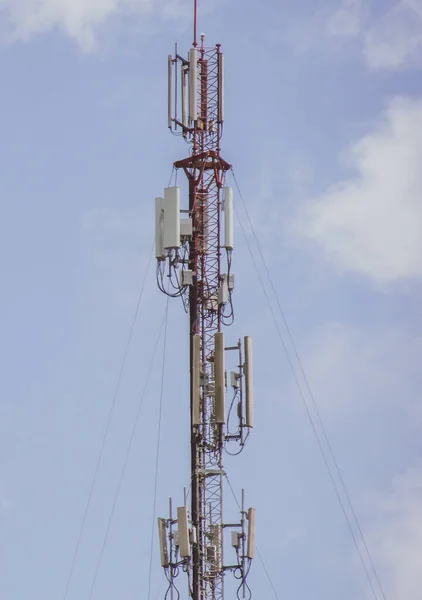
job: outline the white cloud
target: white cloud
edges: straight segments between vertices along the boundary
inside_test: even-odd
[[[422,553],[422,468],[410,469],[404,474],[394,478],[391,492],[375,504],[375,519],[378,523],[369,530],[368,545],[372,549],[375,562],[380,568],[380,572],[389,598],[395,599],[406,598],[406,600],[420,600],[422,584],[422,571],[419,567]]]
[[[140,16],[146,16],[152,14],[155,9],[168,18],[174,11],[175,0],[170,1],[160,0],[0,0],[0,10],[8,25],[9,34],[12,39],[27,40],[36,34],[46,32],[58,28],[80,45],[83,50],[88,51],[94,50],[96,46],[98,29],[112,17],[121,14],[132,14]]]
[[[370,28],[364,33],[364,53],[368,66],[375,69],[390,68],[394,69],[419,63],[422,56],[422,0],[403,0],[398,2],[381,18]]]
[[[327,192],[305,204],[295,223],[295,228],[324,251],[326,258],[341,269],[362,274],[378,284],[387,284],[406,279],[421,278],[422,272],[422,100],[397,98],[391,102],[374,129],[353,145],[349,152],[350,164],[357,174],[331,186]]]

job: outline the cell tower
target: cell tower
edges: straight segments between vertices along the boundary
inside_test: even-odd
[[[226,474],[223,467],[223,457],[226,450],[232,454],[242,450],[253,426],[252,343],[248,336],[233,345],[225,345],[223,328],[233,323],[233,301],[234,277],[232,271],[233,231],[233,190],[225,185],[225,176],[232,166],[221,157],[220,148],[224,118],[224,64],[220,44],[207,48],[202,33],[197,43],[197,4],[194,0],[194,41],[187,58],[179,56],[176,45],[175,56],[168,56],[168,126],[171,132],[182,137],[190,146],[189,156],[174,163],[174,168],[184,170],[188,184],[187,208],[181,208],[180,187],[166,187],[163,196],[155,199],[157,278],[159,289],[171,297],[181,297],[185,310],[189,313],[190,371],[191,477],[188,493],[184,492],[184,503],[174,512],[171,499],[169,518],[158,518],[161,560],[169,585],[165,598],[180,598],[176,579],[181,570],[187,574],[189,595],[193,600],[223,600],[225,575],[232,572],[238,584],[237,598],[251,598],[247,580],[254,549],[254,532],[255,512],[254,508],[245,509],[243,490],[239,519],[235,522],[225,522],[223,514],[223,493]],[[226,360],[234,365],[234,371],[226,370]],[[226,415],[226,396],[230,398]],[[230,452],[234,444],[238,445],[235,452]],[[187,504],[190,493],[190,511]]]

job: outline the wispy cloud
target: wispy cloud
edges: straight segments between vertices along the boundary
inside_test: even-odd
[[[147,17],[156,13],[166,18],[173,18],[177,15],[180,16],[182,7],[187,3],[182,0],[0,0],[0,14],[5,22],[9,39],[16,40],[28,40],[34,35],[58,29],[78,43],[82,50],[89,52],[96,49],[98,31],[112,16],[132,14],[139,17]]]
[[[360,273],[379,284],[389,284],[402,280],[422,277],[422,204],[420,200],[422,185],[422,100],[397,98],[392,100],[374,128],[351,147],[348,153],[351,168],[355,171],[355,175],[334,184],[322,195],[305,203],[295,223],[295,229],[324,252],[326,259],[342,270]]]

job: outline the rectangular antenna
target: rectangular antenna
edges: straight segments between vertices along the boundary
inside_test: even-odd
[[[197,50],[193,47],[189,52],[189,117],[191,121],[197,121]]]
[[[246,410],[245,421],[246,427],[253,428],[253,379],[252,356],[252,338],[249,336],[245,336],[244,339],[245,365],[244,363],[245,385],[245,390]]]
[[[163,217],[164,219],[163,206],[164,200],[160,197],[155,197],[155,240],[156,258],[159,260],[164,260],[165,258],[164,244],[163,231]]]
[[[200,425],[200,335],[194,334],[192,341],[193,346],[192,351],[192,388],[192,421],[193,425]]]
[[[180,556],[183,558],[190,557],[191,552],[190,549],[189,532],[187,512],[187,508],[185,506],[177,508],[178,536]]]
[[[233,192],[231,187],[224,187],[224,199],[223,203],[224,213],[224,247],[229,250],[233,250],[233,232],[234,228],[233,213]]]
[[[172,95],[172,56],[168,54],[168,126],[171,130],[172,119],[171,115]]]
[[[169,560],[167,546],[167,527],[166,520],[162,518],[158,518],[158,524],[159,542],[160,548],[161,566],[165,568],[169,566]]]
[[[215,421],[220,424],[225,422],[225,388],[224,365],[224,334],[221,332],[217,332],[214,337],[215,348],[214,359],[214,369],[215,391]]]
[[[255,536],[255,512],[256,512],[254,508],[249,508],[248,513],[248,530],[247,547],[246,556],[252,560],[254,556]]]
[[[224,121],[224,56],[221,52],[218,56],[218,122],[221,123]]]
[[[164,249],[177,249],[180,245],[180,187],[169,187],[164,189]]]

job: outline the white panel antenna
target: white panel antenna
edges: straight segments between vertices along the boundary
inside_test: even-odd
[[[163,204],[164,210],[164,249],[177,249],[180,245],[180,187],[169,187],[164,189],[164,200]]]
[[[160,197],[155,197],[155,240],[156,256],[157,260],[165,260],[164,239],[164,215],[163,208],[164,200]]]
[[[244,341],[245,365],[244,363],[245,385],[245,390],[246,410],[245,421],[246,427],[253,428],[253,378],[252,355],[252,338],[249,336],[245,336]]]
[[[221,332],[217,332],[214,337],[215,348],[214,359],[214,369],[215,391],[215,421],[220,424],[225,423],[225,385],[224,362],[224,334]]]
[[[254,557],[255,535],[255,512],[256,512],[254,508],[249,508],[248,513],[248,528],[247,549],[246,554],[248,558],[252,559]]]
[[[189,52],[189,117],[191,121],[197,121],[197,50],[193,47]]]
[[[180,557],[185,558],[190,557],[191,554],[189,536],[189,529],[188,524],[187,509],[184,505],[183,507],[177,507],[178,536],[179,547]]]
[[[169,567],[169,559],[167,545],[167,527],[166,520],[162,518],[158,518],[158,526],[159,540],[160,550],[161,566],[165,568]]]
[[[200,425],[200,336],[196,333],[193,337],[192,342],[193,346],[192,351],[192,371],[193,369],[192,377],[193,395],[192,418],[193,425]]]
[[[233,212],[233,192],[231,187],[224,187],[224,199],[223,203],[224,211],[224,247],[228,250],[233,250],[234,227]]]

